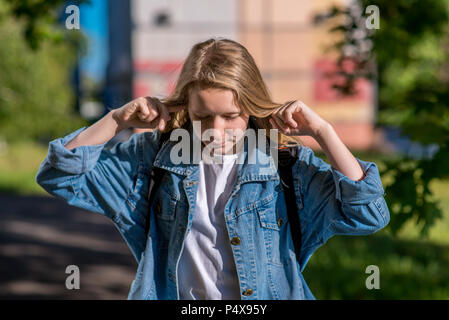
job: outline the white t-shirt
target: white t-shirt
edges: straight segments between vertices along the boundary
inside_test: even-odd
[[[178,280],[180,299],[185,300],[237,300],[241,299],[238,278],[224,216],[224,209],[231,193],[236,179],[238,166],[236,162],[238,154],[224,154],[221,163],[204,163],[203,159],[199,163],[199,183],[197,196],[196,209],[190,231],[186,237],[184,246],[178,266]]]

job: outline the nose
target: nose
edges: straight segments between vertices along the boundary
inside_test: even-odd
[[[226,128],[224,120],[219,117],[214,117],[213,121],[209,122],[210,123],[204,126],[204,130],[213,130],[213,136],[216,143],[223,143],[225,140],[225,130]]]

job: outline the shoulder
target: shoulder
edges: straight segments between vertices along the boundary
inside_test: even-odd
[[[298,150],[297,152],[298,156],[295,164],[296,170],[308,171],[312,170],[330,170],[331,166],[323,159],[315,154],[315,153],[310,147],[303,145],[299,145],[301,146],[297,146]]]
[[[147,131],[140,133],[135,134],[136,144],[140,151],[143,162],[148,167],[152,166],[152,164],[158,151],[159,142],[161,137],[161,132],[157,129],[153,131]]]
[[[330,164],[329,164],[320,157],[316,155],[314,151],[308,146],[301,145],[296,147],[298,148],[297,154],[298,156],[296,161],[292,168],[292,172],[295,178],[300,182],[301,188],[303,192],[312,181],[317,181],[317,179],[322,183],[326,185],[331,182],[332,178],[332,168]]]

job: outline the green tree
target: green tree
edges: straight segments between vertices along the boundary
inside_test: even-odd
[[[317,24],[325,22],[331,25],[330,32],[339,36],[331,49],[338,50],[339,80],[334,86],[345,96],[354,93],[354,82],[360,78],[368,78],[378,83],[378,125],[390,125],[398,127],[414,141],[424,144],[436,143],[439,150],[431,157],[423,157],[418,159],[405,155],[386,160],[386,167],[380,174],[387,174],[393,178],[393,182],[385,187],[386,198],[391,214],[390,230],[395,234],[407,221],[413,218],[421,229],[421,235],[427,235],[430,228],[442,214],[439,204],[434,198],[430,188],[431,181],[449,178],[449,0],[399,0],[395,1],[379,0],[355,0],[347,7],[333,7],[327,12],[316,16]],[[373,13],[364,11],[369,5],[376,5],[380,12],[380,29],[367,29],[365,22],[373,17]]]
[[[67,30],[63,41],[51,41],[37,31],[28,31],[39,27],[32,27],[17,7],[29,3],[36,3],[40,1],[0,1],[0,137],[9,142],[20,140],[38,140],[47,141],[53,137],[59,136],[87,123],[74,110],[74,97],[70,84],[71,74],[76,61],[82,39],[77,31]],[[39,17],[43,15],[40,11],[33,18],[33,24],[38,25],[54,23],[53,27],[56,32],[64,32],[58,29],[57,21],[46,18],[41,18],[46,22],[40,22]],[[35,7],[30,6],[30,10]]]
[[[1,0],[5,5],[2,7],[8,7],[7,14],[8,15],[20,20],[23,24],[22,32],[27,43],[32,49],[37,49],[45,40],[49,40],[53,42],[61,42],[67,39],[68,35],[72,35],[66,32],[58,24],[58,18],[64,10],[64,4],[72,3],[78,5],[91,2],[88,0],[79,0],[75,1],[59,0]]]

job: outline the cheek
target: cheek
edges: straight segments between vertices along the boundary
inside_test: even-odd
[[[227,137],[227,140],[230,141],[237,139],[237,140],[241,138],[244,134],[247,128],[247,120],[240,118],[239,118],[229,123],[231,124],[229,124],[226,128],[229,132],[229,137]],[[226,130],[225,133],[226,135]]]

